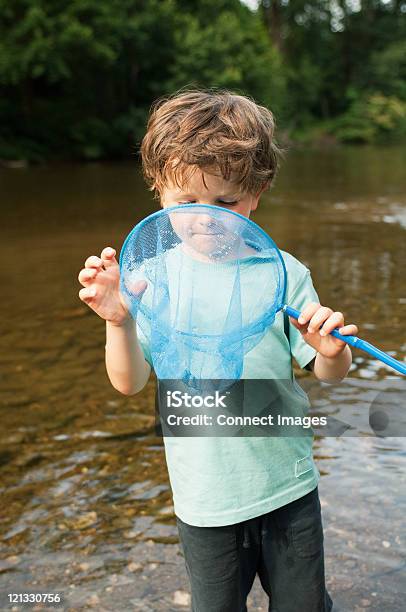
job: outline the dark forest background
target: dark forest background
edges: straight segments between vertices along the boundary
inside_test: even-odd
[[[393,143],[406,141],[406,2],[399,0],[268,0],[247,3],[231,0],[0,0],[0,158],[39,161],[46,159],[94,159],[127,157],[133,155],[143,135],[150,106],[157,97],[188,87],[225,87],[254,97],[256,101],[271,108],[277,119],[279,141],[303,144],[348,142],[365,143]]]

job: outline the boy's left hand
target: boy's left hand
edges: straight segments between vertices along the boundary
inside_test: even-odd
[[[343,335],[356,335],[358,332],[358,327],[353,324],[344,325],[344,315],[340,312],[335,312],[330,308],[322,306],[318,303],[312,302],[307,305],[302,311],[298,320],[289,317],[290,321],[301,333],[305,342],[311,346],[324,356],[332,359],[344,350],[346,343],[328,334],[335,328]]]

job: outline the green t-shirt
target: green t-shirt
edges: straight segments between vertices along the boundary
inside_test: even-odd
[[[175,514],[186,523],[198,526],[220,526],[232,524],[262,515],[301,497],[316,487],[320,477],[312,456],[313,435],[297,437],[164,437],[165,453],[173,496]],[[279,311],[272,326],[268,329],[260,342],[245,355],[242,379],[265,379],[292,380],[288,399],[292,404],[292,414],[306,414],[309,407],[308,397],[294,379],[291,360],[292,354],[301,368],[305,367],[316,355],[315,349],[305,343],[299,331],[292,324],[289,331],[290,343],[285,333],[283,312]],[[287,272],[286,303],[300,310],[311,301],[319,302],[308,268],[287,252],[281,251]],[[153,366],[148,337],[137,324],[137,334],[146,360]],[[180,271],[174,266],[167,266],[178,279]],[[178,253],[173,249],[173,263],[178,260]],[[147,292],[142,299],[149,300]]]

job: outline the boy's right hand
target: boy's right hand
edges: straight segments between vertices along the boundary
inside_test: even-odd
[[[120,270],[119,265],[115,257],[116,251],[110,247],[105,247],[101,253],[101,257],[91,256],[85,261],[85,266],[78,275],[78,279],[84,288],[79,291],[79,298],[97,313],[102,318],[115,325],[122,325],[131,319],[131,315],[126,305],[124,298],[119,290],[120,282]],[[137,282],[131,287],[131,291],[141,298],[147,286],[147,282],[142,280]]]

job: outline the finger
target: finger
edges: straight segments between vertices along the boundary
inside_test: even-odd
[[[79,273],[78,278],[79,282],[85,287],[87,287],[95,278],[97,276],[98,270],[93,268],[85,268],[87,269],[82,269]]]
[[[333,314],[328,317],[325,321],[320,331],[320,336],[324,336],[330,333],[334,328],[342,326],[344,322],[344,318],[342,312],[333,312]]]
[[[313,302],[310,303],[305,306],[300,315],[298,320],[299,324],[306,324],[311,318],[320,306],[320,304]]]
[[[307,333],[307,323],[303,324],[304,325],[299,324],[297,320],[293,318],[289,317],[290,319],[290,321],[295,328],[303,335]]]
[[[85,267],[87,268],[91,268],[102,269],[102,261],[99,257],[95,256],[89,256],[85,262]]]
[[[354,324],[349,324],[345,326],[340,328],[339,329],[340,334],[345,335],[357,335],[359,330],[358,331],[358,327]]]
[[[302,324],[304,325],[299,324],[297,320],[294,318],[290,316],[289,317],[290,323],[297,329],[302,332],[306,330],[307,324]]]
[[[88,288],[84,288],[79,291],[79,298],[86,303],[90,302],[96,297],[97,293],[97,292],[95,287],[86,287]]]
[[[321,325],[326,321],[333,312],[331,308],[320,306],[319,307],[316,312],[311,318],[308,327],[308,332],[313,333],[318,330]]]
[[[111,247],[105,247],[101,253],[101,259],[103,263],[105,268],[107,268],[113,266],[118,265],[118,263],[115,257],[116,251]]]

